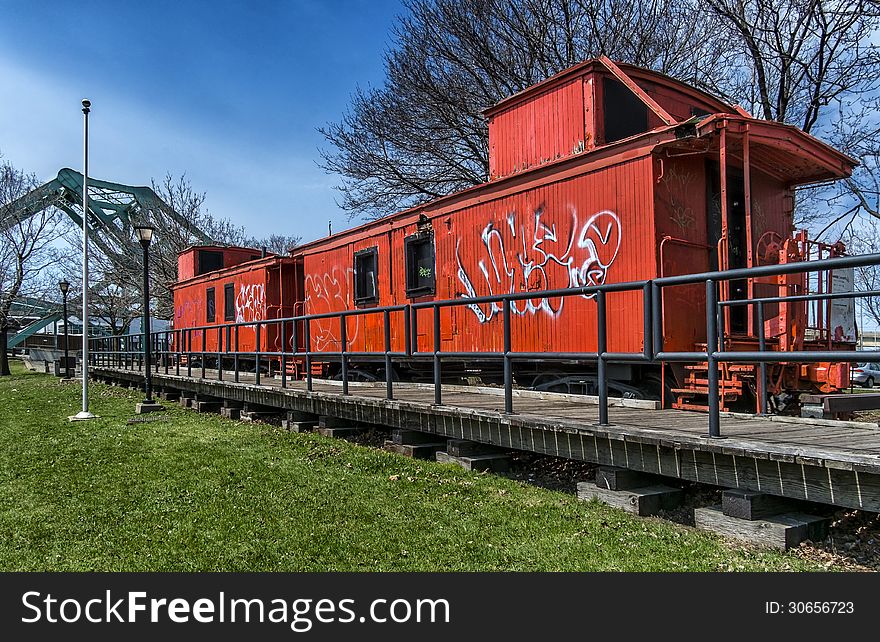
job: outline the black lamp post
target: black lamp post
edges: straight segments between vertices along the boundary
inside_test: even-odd
[[[65,374],[65,378],[70,379],[71,377],[69,366],[68,325],[67,297],[70,285],[70,283],[65,280],[61,280],[58,285],[63,297],[64,340],[64,352]]]
[[[155,228],[148,224],[135,225],[135,233],[143,249],[143,344],[144,360],[145,396],[144,405],[155,405],[152,395],[151,356],[150,344],[149,281],[149,248]]]

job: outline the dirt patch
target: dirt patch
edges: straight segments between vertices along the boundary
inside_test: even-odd
[[[578,482],[593,480],[595,476],[595,465],[579,461],[518,451],[511,451],[511,464],[507,476],[513,479],[546,488],[574,494]]]
[[[375,448],[382,448],[386,440],[391,439],[391,430],[378,426],[371,426],[365,430],[346,437],[346,440],[359,445]]]
[[[795,552],[803,558],[819,562],[830,568],[845,570],[880,571],[880,514],[854,510],[839,510],[833,514],[828,536],[820,542],[805,542]]]

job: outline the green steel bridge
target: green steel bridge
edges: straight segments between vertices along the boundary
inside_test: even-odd
[[[139,264],[142,260],[140,247],[132,241],[134,224],[148,222],[161,230],[171,227],[188,229],[193,237],[199,241],[208,244],[213,242],[211,238],[193,225],[168,205],[149,187],[137,187],[90,178],[88,182],[88,210],[83,210],[83,174],[64,167],[58,173],[57,177],[0,208],[0,233],[8,230],[19,222],[35,215],[48,208],[56,208],[65,213],[81,230],[85,219],[90,241],[116,265]],[[14,301],[22,316],[25,308],[34,308],[29,314],[32,320],[9,339],[9,348],[17,346],[28,337],[61,318],[60,305],[23,297]]]

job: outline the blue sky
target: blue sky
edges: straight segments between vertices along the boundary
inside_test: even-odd
[[[383,58],[395,19],[404,10],[399,2],[387,0],[285,0],[250,2],[178,0],[120,1],[0,0],[0,154],[15,165],[49,181],[64,166],[82,171],[82,117],[79,100],[87,96],[93,104],[90,120],[90,176],[140,186],[167,173],[186,174],[196,190],[206,192],[209,212],[232,220],[259,237],[274,232],[302,235],[306,240],[325,235],[330,218],[336,231],[350,225],[335,203],[334,178],[316,166],[323,140],[316,128],[340,117],[355,87],[382,84]]]

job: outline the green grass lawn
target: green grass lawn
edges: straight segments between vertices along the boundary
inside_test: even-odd
[[[29,374],[16,362],[11,377],[0,378],[0,570],[197,571],[487,570],[793,570],[820,569],[796,556],[734,546],[716,537],[658,520],[637,518],[596,503],[584,503],[567,494],[537,488],[495,476],[466,473],[450,466],[418,461],[316,435],[292,434],[270,426],[238,423],[212,415],[200,415],[169,403],[163,420],[128,425],[140,396],[131,391],[94,383],[91,408],[101,419],[71,424],[66,417],[79,411],[80,387],[43,374]]]

